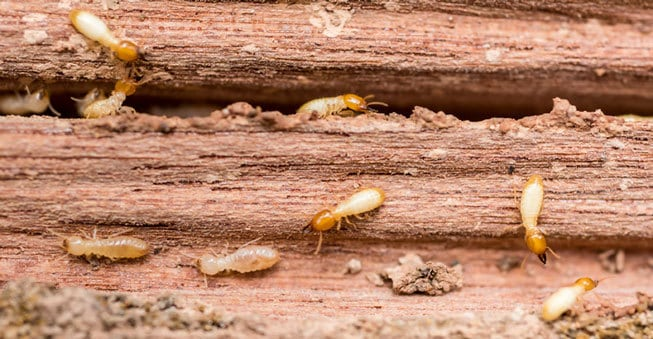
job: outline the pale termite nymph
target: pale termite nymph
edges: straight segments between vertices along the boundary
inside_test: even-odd
[[[78,9],[73,9],[70,13],[70,18],[73,25],[77,30],[89,39],[96,41],[112,50],[118,58],[124,61],[133,61],[137,59],[139,54],[138,47],[132,41],[117,39],[112,32],[102,20],[90,12]]]
[[[525,229],[525,241],[530,251],[538,256],[543,265],[547,263],[546,251],[548,250],[553,254],[557,256],[547,245],[544,234],[537,226],[539,216],[542,210],[544,193],[543,178],[539,175],[532,175],[528,180],[524,186],[521,199],[520,209],[522,224]]]
[[[0,97],[0,113],[11,115],[25,115],[35,113],[43,113],[46,109],[50,108],[55,115],[59,116],[60,114],[51,106],[49,92],[43,89],[37,91],[32,94],[26,86],[27,94],[23,96],[19,95],[8,95]]]
[[[349,223],[348,216],[356,216],[373,210],[381,206],[385,199],[385,194],[383,190],[379,188],[366,188],[355,193],[346,200],[338,204],[335,208],[322,210],[316,214],[305,228],[310,230],[319,232],[319,239],[317,247],[314,253],[318,254],[321,248],[323,237],[322,232],[330,229],[336,226],[336,230],[340,230],[341,226],[341,222],[343,218]]]
[[[94,230],[92,239],[85,234],[85,238],[78,236],[64,236],[54,232],[55,231],[47,230],[51,233],[63,239],[62,248],[69,254],[75,256],[84,256],[87,260],[93,257],[106,257],[113,261],[121,259],[133,259],[143,257],[149,253],[150,247],[148,243],[143,240],[129,236],[122,236],[118,235],[128,231],[120,232],[103,239],[97,238]]]
[[[96,100],[90,103],[87,102],[96,94],[93,91],[85,96],[80,102],[83,109],[80,113],[83,117],[89,119],[100,118],[112,115],[116,115],[121,107],[127,96],[135,93],[137,83],[131,80],[119,80],[116,84],[114,89],[110,97],[102,100],[102,96],[96,96]]]
[[[196,260],[196,266],[201,273],[208,275],[215,275],[219,273],[233,272],[244,273],[263,270],[267,269],[275,265],[280,259],[280,255],[277,250],[269,246],[253,245],[246,245],[232,253],[224,256],[220,256],[213,254],[205,254]]]
[[[87,107],[97,101],[106,99],[105,93],[97,88],[95,88],[90,91],[82,98],[78,98],[70,97],[75,103],[77,111],[80,116],[84,116],[84,113]]]
[[[599,283],[599,281],[584,277],[576,280],[573,285],[560,288],[545,300],[542,311],[542,318],[546,321],[552,321],[558,318],[575,304],[578,298],[587,292],[597,287]]]
[[[325,97],[311,100],[302,105],[297,111],[297,113],[309,113],[316,112],[321,119],[331,115],[338,114],[343,111],[348,110],[355,113],[362,113],[377,112],[369,106],[373,105],[387,106],[387,104],[382,102],[367,102],[366,100],[371,99],[374,95],[369,95],[364,98],[354,94],[346,94],[333,97]]]

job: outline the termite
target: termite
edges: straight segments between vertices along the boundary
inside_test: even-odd
[[[88,119],[104,117],[117,114],[123,103],[126,99],[126,97],[134,93],[136,89],[137,83],[131,80],[119,80],[115,85],[115,87],[110,97],[102,100],[100,96],[96,97],[97,100],[91,103],[87,103],[93,95],[93,91],[85,96],[80,102],[81,104],[78,108],[83,107],[83,109],[80,113],[83,117]]]
[[[55,115],[59,116],[60,114],[51,106],[49,92],[43,89],[42,89],[30,94],[29,88],[25,87],[27,93],[25,96],[15,95],[9,95],[0,97],[0,112],[9,115],[24,115],[34,113],[41,113],[50,108]]]
[[[51,233],[63,239],[62,247],[68,254],[76,256],[83,256],[88,260],[94,257],[106,257],[113,261],[121,259],[133,259],[142,257],[148,254],[150,247],[147,242],[137,238],[128,236],[120,236],[118,235],[129,231],[122,231],[103,239],[96,238],[96,230],[94,230],[92,238],[84,233],[85,238],[78,236],[66,236],[56,233],[51,230],[47,230]]]
[[[219,273],[233,271],[241,273],[245,273],[267,269],[275,265],[280,259],[279,252],[275,249],[268,246],[252,245],[245,245],[227,256],[219,256],[216,254],[205,254],[196,260],[196,266],[200,272],[206,275],[215,275]]]
[[[538,256],[543,265],[547,263],[546,251],[549,250],[553,255],[557,257],[554,251],[548,247],[543,232],[537,226],[538,218],[542,210],[544,191],[543,180],[540,175],[532,175],[528,180],[524,186],[522,193],[520,209],[521,214],[522,224],[525,229],[525,241],[530,251]]]
[[[588,277],[584,277],[576,280],[572,285],[563,287],[559,289],[546,299],[543,305],[542,314],[542,318],[546,321],[552,321],[560,317],[565,312],[568,310],[576,303],[577,299],[587,292],[597,287],[601,280],[594,280]]]
[[[354,94],[345,94],[334,97],[325,97],[311,100],[302,105],[297,111],[297,113],[309,112],[307,113],[317,112],[318,117],[322,118],[348,110],[363,113],[375,112],[377,111],[368,106],[374,105],[389,106],[385,103],[381,102],[366,102],[366,100],[371,99],[374,95],[369,95],[364,98]]]
[[[118,58],[124,61],[133,61],[137,59],[139,54],[138,47],[133,42],[126,40],[120,40],[116,38],[108,27],[101,19],[90,12],[78,9],[73,9],[69,16],[74,27],[85,36],[90,39],[96,41],[112,50]]]
[[[88,106],[94,103],[94,102],[106,99],[105,93],[97,88],[95,88],[90,91],[82,98],[78,98],[70,97],[75,103],[77,110],[80,116],[84,116],[84,112]]]
[[[332,209],[326,209],[321,211],[316,214],[305,228],[319,232],[319,239],[317,247],[314,254],[318,255],[323,241],[323,236],[322,232],[326,231],[336,226],[336,230],[340,230],[343,217],[347,223],[351,224],[347,217],[352,215],[358,217],[358,215],[374,210],[382,205],[385,199],[385,194],[383,190],[379,188],[366,188],[355,193]]]

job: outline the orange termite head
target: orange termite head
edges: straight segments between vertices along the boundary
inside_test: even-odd
[[[331,211],[327,210],[322,210],[314,216],[309,224],[312,230],[317,231],[325,231],[330,229],[335,226],[336,222],[337,222]]]
[[[125,40],[121,40],[118,45],[115,49],[116,56],[120,59],[128,62],[133,61],[137,59],[139,55],[138,46],[132,42]]]
[[[526,231],[525,239],[527,246],[532,253],[536,254],[542,263],[546,264],[547,259],[546,254],[547,246],[546,241],[544,236],[541,232],[537,231]]]
[[[136,90],[137,84],[132,80],[126,79],[128,80],[119,80],[115,85],[114,91],[123,93],[127,96],[134,94]]]
[[[369,99],[373,97],[373,95],[369,95],[364,98],[354,94],[344,94],[343,97],[344,102],[348,109],[357,112],[376,112],[376,110],[368,106],[377,105],[387,106],[387,104],[382,102],[373,102],[367,103],[365,99]]]
[[[597,287],[599,283],[599,281],[586,277],[585,277],[577,279],[574,283],[574,285],[578,285],[582,286],[585,290],[585,291],[589,291]]]
[[[63,243],[63,248],[69,253],[76,256],[80,256],[84,254],[85,253],[84,246],[82,246],[83,241],[84,241],[81,237],[77,236],[71,236],[67,238],[64,238]]]

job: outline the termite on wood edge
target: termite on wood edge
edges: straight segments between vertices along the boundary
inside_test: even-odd
[[[323,236],[322,232],[330,229],[337,225],[336,230],[340,230],[343,217],[347,223],[351,224],[347,217],[352,215],[357,217],[361,214],[371,211],[381,206],[385,199],[385,194],[383,190],[379,188],[365,188],[355,193],[332,209],[326,209],[319,212],[314,216],[310,222],[304,229],[319,232],[319,238],[317,247],[314,254],[318,255],[323,241]]]
[[[363,113],[375,112],[377,111],[368,106],[374,105],[389,106],[385,103],[381,102],[367,102],[366,100],[373,98],[373,95],[369,95],[364,98],[354,94],[346,94],[338,96],[314,99],[303,104],[297,111],[297,113],[308,113],[317,112],[319,118],[324,118],[341,112],[346,110]]]
[[[215,275],[219,273],[226,273],[231,272],[246,273],[268,269],[275,265],[280,259],[280,255],[277,250],[269,246],[253,245],[245,245],[232,253],[224,256],[219,256],[216,254],[206,254],[198,258],[195,263],[199,271],[206,275]]]
[[[552,321],[557,319],[568,310],[576,303],[577,299],[587,292],[597,287],[600,281],[607,279],[596,280],[586,277],[577,279],[571,286],[566,286],[559,289],[546,299],[543,305],[542,314],[542,318],[546,321]]]
[[[106,47],[110,48],[116,55],[120,59],[127,62],[137,60],[139,53],[137,45],[130,41],[126,40],[120,40],[115,37],[112,32],[101,19],[88,11],[77,9],[72,9],[69,15],[71,21],[74,27],[83,35],[90,39],[98,42]]]
[[[48,91],[42,89],[30,94],[29,88],[25,87],[27,94],[24,96],[18,95],[6,95],[0,97],[0,113],[10,115],[25,115],[35,113],[39,114],[42,113],[49,108],[55,115],[60,116],[60,113],[53,108],[50,101],[50,97]]]
[[[62,247],[68,254],[76,256],[83,256],[88,260],[93,257],[106,257],[113,261],[121,259],[134,259],[142,257],[149,253],[150,247],[148,243],[143,240],[134,237],[126,236],[118,236],[121,234],[129,231],[129,230],[116,233],[106,238],[102,239],[96,238],[96,231],[94,230],[92,239],[85,234],[86,239],[79,236],[65,236],[57,233],[47,228],[47,231],[63,239]]]
[[[557,254],[550,248],[547,245],[544,234],[537,226],[539,216],[542,210],[544,193],[543,178],[539,175],[532,175],[528,180],[524,186],[521,199],[520,208],[522,223],[525,230],[525,241],[529,250],[537,256],[544,265],[547,261],[546,252],[548,250],[557,258]]]

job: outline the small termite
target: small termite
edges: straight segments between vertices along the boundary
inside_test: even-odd
[[[543,265],[547,263],[546,251],[549,250],[553,255],[557,257],[554,251],[548,247],[543,232],[537,227],[538,219],[542,209],[544,192],[543,180],[540,175],[532,175],[528,180],[524,186],[522,193],[520,209],[521,214],[522,224],[525,229],[525,241],[530,251],[538,256]]]
[[[108,27],[101,19],[90,12],[78,9],[73,9],[69,15],[73,25],[77,30],[89,39],[96,41],[112,50],[118,58],[124,61],[133,61],[137,59],[139,54],[138,47],[134,43],[127,40],[120,40],[116,38]]]
[[[196,260],[196,266],[200,272],[206,275],[215,275],[219,273],[233,271],[241,273],[245,273],[267,269],[275,265],[280,259],[280,255],[277,250],[268,246],[252,245],[245,245],[227,256],[219,256],[215,254],[205,254]]]
[[[542,318],[546,321],[552,321],[558,318],[575,304],[578,298],[587,292],[597,287],[600,281],[601,280],[594,280],[587,277],[583,277],[576,280],[573,285],[563,287],[559,289],[546,299],[543,305],[542,314]]]
[[[315,215],[305,229],[309,229],[319,232],[319,239],[317,247],[314,254],[318,255],[323,241],[323,236],[322,232],[330,229],[336,226],[336,230],[340,230],[343,217],[350,224],[352,223],[346,218],[353,215],[357,217],[361,214],[371,211],[381,206],[385,199],[385,194],[383,190],[379,188],[366,188],[355,193],[346,200],[340,203],[333,209],[326,209],[319,212]]]
[[[63,239],[62,247],[68,254],[76,256],[83,256],[88,260],[94,257],[106,257],[113,261],[121,259],[133,259],[142,257],[148,254],[150,248],[147,242],[140,239],[128,236],[118,236],[128,231],[119,232],[104,239],[100,239],[96,238],[96,230],[94,230],[92,238],[84,233],[85,238],[78,236],[64,236],[51,230],[47,230],[51,233]]]
[[[116,84],[114,90],[109,98],[103,99],[99,96],[95,99],[99,99],[91,103],[88,103],[89,98],[93,96],[93,92],[88,94],[80,101],[84,109],[80,113],[83,117],[88,119],[99,118],[117,114],[123,103],[126,99],[126,97],[135,93],[137,83],[131,80],[119,80]]]
[[[25,96],[17,95],[9,95],[0,97],[0,112],[9,115],[24,115],[34,113],[41,113],[50,108],[55,115],[61,115],[51,106],[49,92],[43,89],[30,93],[29,89],[26,87],[27,94]]]
[[[354,94],[346,94],[334,97],[327,97],[315,99],[307,102],[300,107],[297,111],[297,113],[308,113],[317,112],[318,117],[322,118],[339,113],[346,110],[363,113],[375,112],[377,111],[368,106],[374,105],[389,106],[385,103],[381,102],[367,102],[366,100],[371,99],[374,95],[369,95],[364,98]]]

